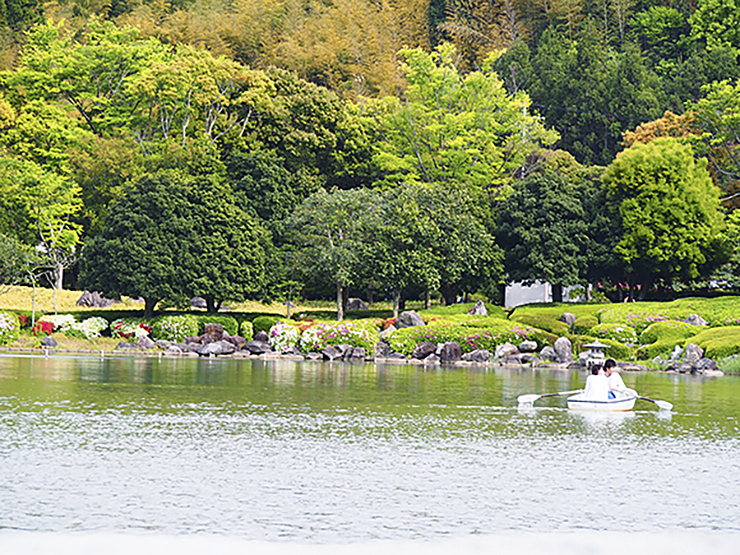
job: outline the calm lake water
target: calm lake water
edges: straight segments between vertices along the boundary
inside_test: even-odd
[[[586,375],[575,372],[522,369],[434,368],[367,364],[301,363],[285,361],[36,357],[0,356],[0,532],[212,534],[262,541],[325,543],[454,538],[477,534],[579,532],[740,532],[740,377],[703,378],[660,374],[624,374],[624,382],[644,396],[673,402],[675,411],[666,417],[651,403],[639,401],[634,412],[623,415],[584,415],[566,411],[564,398],[541,399],[533,410],[519,411],[515,398],[522,393],[540,393],[581,388]]]

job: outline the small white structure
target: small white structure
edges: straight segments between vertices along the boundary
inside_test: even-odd
[[[552,285],[548,283],[543,283],[538,281],[529,286],[524,285],[520,282],[516,282],[506,286],[504,304],[505,308],[513,308],[521,305],[533,303],[548,303],[553,301],[552,292]],[[570,299],[570,293],[572,290],[582,288],[578,286],[563,287],[563,302],[576,302]]]

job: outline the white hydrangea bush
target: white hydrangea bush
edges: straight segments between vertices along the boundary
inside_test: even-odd
[[[278,322],[271,327],[268,333],[268,341],[275,351],[282,353],[290,352],[298,343],[300,336],[299,330],[294,326],[280,322]]]

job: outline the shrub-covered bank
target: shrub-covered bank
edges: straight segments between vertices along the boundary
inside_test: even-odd
[[[501,307],[488,306],[483,314],[471,304],[461,304],[424,311],[404,313],[398,321],[374,310],[373,317],[362,318],[360,312],[354,314],[356,319],[340,323],[302,313],[298,318],[290,319],[273,314],[242,314],[166,313],[154,318],[143,318],[128,312],[104,310],[41,316],[32,328],[28,313],[0,311],[0,344],[13,347],[65,346],[73,338],[76,346],[109,338],[108,347],[132,351],[158,349],[168,355],[250,356],[270,353],[315,359],[369,359],[417,360],[431,363],[463,360],[482,363],[569,364],[569,355],[560,355],[557,348],[569,345],[571,359],[576,363],[594,340],[609,345],[608,355],[639,368],[693,372],[717,367],[734,373],[740,368],[740,303],[739,296],[713,299],[684,299],[667,303],[581,304],[536,304],[519,307],[507,314]]]

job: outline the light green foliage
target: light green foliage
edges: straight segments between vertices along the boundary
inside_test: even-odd
[[[427,323],[432,316],[447,316],[459,314],[466,314],[472,309],[475,303],[459,303],[435,307],[428,310],[418,312]],[[506,315],[505,311],[502,307],[489,303],[485,303],[489,318],[505,319]]]
[[[513,172],[538,145],[551,145],[557,138],[557,134],[547,130],[531,112],[529,97],[523,91],[509,96],[498,76],[491,69],[495,55],[485,61],[482,70],[462,75],[455,65],[456,53],[453,45],[442,44],[430,54],[419,48],[402,50],[400,54],[404,60],[402,67],[408,86],[403,99],[385,99],[374,106],[384,140],[377,144],[376,160],[380,167],[400,180],[445,183],[459,182],[492,191],[505,184]]]
[[[740,48],[740,2],[736,0],[699,0],[696,9],[690,18],[692,39],[704,43],[709,51],[710,50],[720,47],[729,47]]]
[[[641,333],[640,338],[640,342],[642,345],[637,352],[638,359],[651,360],[656,356],[667,358],[673,350],[676,345],[684,346],[685,340],[701,332],[703,328],[691,325],[684,322],[673,320],[658,322],[652,324]]]
[[[18,339],[20,332],[20,324],[16,314],[7,312],[0,312],[0,345],[6,345]]]
[[[248,341],[252,341],[254,333],[253,324],[251,321],[245,320],[240,325],[240,331],[239,335],[243,337]]]
[[[702,88],[703,98],[689,106],[689,113],[693,116],[694,125],[704,133],[692,140],[698,151],[709,158],[717,170],[716,175],[719,182],[728,192],[734,192],[740,177],[740,147],[737,140],[740,135],[740,79],[733,83],[727,80],[708,84]]]
[[[59,249],[70,251],[79,241],[79,227],[71,220],[81,209],[80,189],[73,180],[43,169],[34,162],[0,158],[0,206],[11,214],[12,221],[0,222],[7,226],[12,223],[13,234],[20,240],[29,244],[37,244],[40,240],[48,250]]]
[[[205,324],[211,323],[214,324],[220,324],[225,332],[233,336],[238,335],[239,329],[239,325],[236,319],[230,316],[214,315],[197,315],[197,319],[199,323],[199,328],[198,333],[201,334],[205,332]]]
[[[729,327],[707,329],[686,340],[685,344],[692,343],[696,344],[704,350],[704,356],[714,360],[719,360],[726,357],[740,353],[740,326],[731,326]]]
[[[588,334],[600,340],[609,339],[620,343],[634,346],[639,339],[634,327],[624,324],[602,323],[589,330]]]
[[[568,335],[570,331],[569,327],[566,323],[559,320],[560,314],[539,314],[515,311],[510,318],[513,321],[547,331],[560,336]]]
[[[587,334],[591,329],[599,324],[598,319],[595,315],[582,315],[577,317],[574,326],[573,330],[575,334]]]
[[[654,302],[632,303],[616,303],[604,308],[596,307],[600,314],[600,321],[606,323],[616,323],[629,325],[635,328],[639,334],[653,323],[667,321],[684,321],[692,314],[696,314],[703,318],[712,326],[736,325],[740,306],[740,300],[736,297],[719,297],[714,299],[694,298],[688,298],[680,299],[666,303]]]
[[[9,288],[24,279],[27,273],[32,267],[34,258],[36,258],[35,253],[30,247],[22,244],[14,238],[0,233],[0,294],[6,293]]]
[[[344,318],[343,301],[344,288],[357,282],[363,271],[364,262],[362,255],[370,239],[368,223],[377,205],[378,196],[375,192],[367,189],[359,189],[346,191],[338,190],[328,193],[322,189],[309,197],[297,208],[287,225],[293,242],[299,250],[300,266],[307,280],[313,279],[327,283],[335,283],[337,288],[337,309],[339,322]]]
[[[713,184],[703,161],[696,161],[689,146],[685,146],[672,138],[659,138],[647,144],[638,143],[619,154],[603,176],[609,199],[621,218],[623,233],[615,251],[628,268],[630,278],[639,282],[643,293],[648,290],[657,278],[671,280],[678,277],[693,278],[707,272],[723,255],[723,222],[719,204],[718,189]]]
[[[187,337],[198,336],[200,325],[197,318],[191,315],[174,315],[172,316],[162,316],[155,321],[152,327],[152,334],[153,338],[166,340],[170,341],[181,342]]]

